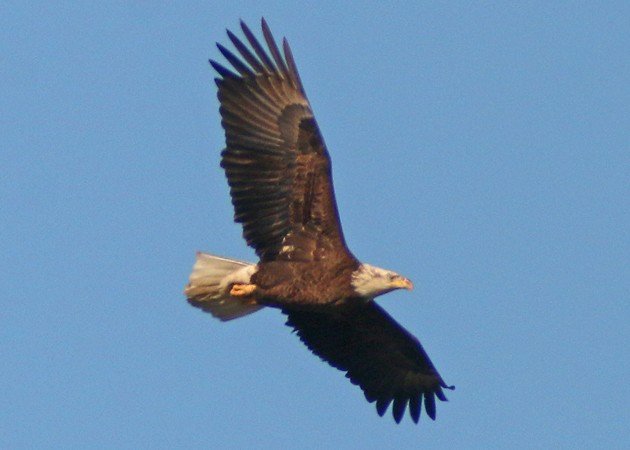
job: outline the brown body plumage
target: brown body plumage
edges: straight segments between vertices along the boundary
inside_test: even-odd
[[[275,261],[259,264],[259,268],[250,281],[261,289],[257,294],[260,303],[276,307],[328,305],[340,302],[355,295],[351,285],[352,274],[359,267],[359,263],[351,260],[336,261],[331,260],[296,263],[284,261]]]
[[[186,291],[189,301],[223,320],[236,318],[266,306],[279,308],[288,316],[287,325],[292,326],[309,349],[333,366],[346,372],[349,379],[362,388],[368,401],[376,403],[378,413],[382,415],[392,401],[394,418],[399,423],[408,405],[412,420],[418,422],[422,400],[429,416],[435,419],[435,397],[446,401],[442,389],[447,387],[418,341],[374,302],[374,297],[398,288],[412,288],[410,281],[394,273],[360,263],[347,248],[342,231],[334,195],[330,158],[311,109],[286,40],[281,53],[263,19],[263,34],[270,52],[270,57],[245,24],[240,24],[250,48],[228,30],[228,35],[240,55],[240,59],[218,43],[219,49],[232,66],[234,72],[211,60],[220,77],[216,79],[226,143],[221,162],[226,174],[235,211],[235,220],[243,225],[243,236],[261,260],[256,265],[200,254]]]

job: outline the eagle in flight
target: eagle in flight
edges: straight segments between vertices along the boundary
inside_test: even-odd
[[[442,388],[454,389],[445,383],[418,340],[401,326],[374,301],[375,297],[397,289],[413,289],[411,281],[397,273],[360,262],[346,246],[334,195],[330,158],[303,87],[288,43],[284,38],[281,52],[263,18],[262,30],[268,53],[245,24],[240,22],[248,46],[228,29],[227,33],[239,56],[217,43],[218,48],[232,67],[228,69],[215,61],[209,61],[218,74],[216,81],[226,145],[221,155],[221,166],[225,171],[235,212],[234,219],[243,226],[243,236],[260,259],[254,264],[198,252],[185,294],[189,302],[223,321],[239,318],[265,307],[279,308],[288,318],[286,324],[293,328],[303,343],[315,354],[332,366],[344,372],[350,381],[361,388],[369,402],[375,402],[378,414],[382,416],[393,401],[392,415],[399,424],[407,408],[413,421],[418,423],[423,403],[428,417],[436,419],[436,398],[447,401]]]

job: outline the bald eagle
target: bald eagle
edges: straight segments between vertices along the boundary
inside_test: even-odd
[[[244,238],[260,259],[257,265],[198,252],[185,294],[189,302],[223,321],[239,318],[265,307],[279,308],[288,318],[286,322],[312,352],[332,366],[344,372],[353,384],[360,386],[369,402],[376,402],[377,413],[382,416],[393,401],[392,415],[399,424],[407,407],[413,422],[418,423],[423,400],[427,415],[434,420],[436,414],[435,397],[446,402],[443,388],[453,389],[440,376],[419,341],[375,303],[375,297],[397,289],[412,289],[412,281],[396,273],[360,262],[346,246],[334,195],[330,158],[303,87],[288,43],[284,38],[282,54],[263,18],[262,30],[269,52],[265,50],[247,26],[241,21],[241,27],[249,46],[228,30],[227,34],[240,57],[221,45],[216,45],[233,69],[210,60],[219,76],[215,79],[226,142],[221,161],[230,189],[235,221],[242,224]]]

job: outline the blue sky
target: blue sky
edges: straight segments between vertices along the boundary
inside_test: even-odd
[[[521,2],[517,4],[453,2],[439,4],[364,2],[360,8],[345,3],[205,2],[18,2],[0,6],[0,121],[1,287],[0,342],[0,448],[384,448],[622,448],[629,443],[630,209],[630,5],[626,2]],[[415,291],[388,294],[378,302],[421,340],[446,381],[457,386],[448,403],[438,404],[438,420],[396,425],[390,415],[380,419],[357,387],[309,353],[290,332],[278,311],[266,310],[224,325],[186,304],[182,293],[197,249],[253,261],[233,220],[226,182],[218,164],[223,139],[212,72],[206,59],[220,57],[213,42],[227,42],[225,27],[237,30],[240,17],[257,30],[263,14],[277,37],[287,36],[332,158],[337,197],[347,241],[359,259],[403,273],[415,282]]]

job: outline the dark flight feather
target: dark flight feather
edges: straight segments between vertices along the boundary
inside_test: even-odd
[[[265,72],[275,72],[275,68],[264,49],[262,47],[257,40],[254,35],[243,21],[241,21],[241,27],[249,43],[252,47],[265,68]]]
[[[452,389],[441,378],[419,341],[403,328],[376,303],[357,299],[334,309],[305,310],[301,311],[282,309],[288,317],[287,325],[293,327],[304,344],[315,354],[332,366],[347,373],[348,377],[364,391],[367,401],[376,402],[377,413],[382,416],[393,401],[392,413],[396,422],[400,422],[408,403],[411,416],[415,423],[419,420],[421,402],[423,396],[427,415],[435,420],[435,396],[446,401],[442,388]]]
[[[244,64],[230,51],[223,46],[217,42],[217,47],[222,54],[230,63],[240,74],[241,76],[246,77],[255,77],[255,74]]]
[[[280,258],[292,259],[292,250],[281,252],[287,234],[303,236],[298,241],[310,246],[309,241],[315,239],[315,246],[329,250],[323,257],[355,260],[345,245],[334,197],[329,156],[301,84],[288,44],[284,45],[285,57],[290,58],[288,63],[284,60],[267,25],[263,20],[263,35],[271,53],[271,58],[243,22],[242,28],[253,52],[229,31],[228,35],[242,59],[218,43],[218,48],[237,73],[214,61],[212,65],[222,78],[218,80],[220,107],[227,146],[222,155],[222,166],[226,171],[235,210],[235,221],[243,223],[245,239],[264,262]],[[304,249],[295,247],[293,251],[303,256]],[[279,200],[269,211],[271,199]],[[261,173],[269,173],[268,177],[261,177]]]
[[[256,57],[255,57],[241,40],[228,29],[227,32],[229,38],[238,51],[252,68],[253,68],[255,72],[260,73],[265,72],[265,68]]]

